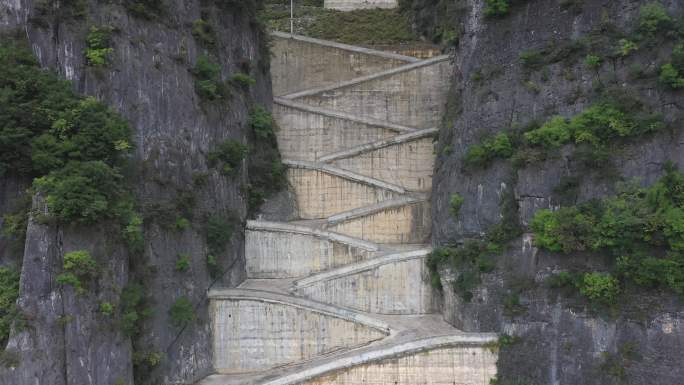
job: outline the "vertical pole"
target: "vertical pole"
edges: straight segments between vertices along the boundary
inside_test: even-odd
[[[291,36],[295,35],[294,34],[294,21],[293,23],[294,15],[294,9],[293,11],[294,0],[291,0],[291,7],[290,24],[290,28]]]

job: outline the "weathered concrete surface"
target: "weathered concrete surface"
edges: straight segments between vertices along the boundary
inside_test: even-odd
[[[450,76],[451,66],[448,57],[441,56],[436,58],[417,63],[410,64],[366,77],[359,78],[329,86],[288,95],[285,97],[314,106],[334,109],[343,112],[356,114],[360,116],[421,128],[436,127],[441,120],[449,84],[443,80]]]
[[[435,156],[432,136],[436,133],[437,129],[428,129],[406,134],[397,135],[392,138],[371,143],[335,153],[322,157],[320,161],[332,164],[340,168],[345,169],[402,186],[408,190],[425,192],[430,191],[432,182],[432,172]]]
[[[384,327],[362,322],[362,318],[353,316],[331,307],[308,302],[286,302],[286,297],[263,298],[268,294],[252,293],[246,290],[231,290],[223,292],[213,292],[209,295],[212,299],[210,312],[212,319],[214,358],[215,369],[220,373],[248,372],[268,369],[282,364],[310,359],[316,356],[363,345],[384,337],[388,333]]]
[[[394,254],[354,264],[323,273],[311,276],[295,282],[294,293],[311,299],[372,313],[395,314],[419,314],[430,313],[438,309],[429,280],[429,272],[424,262],[431,249],[424,249],[415,251]]]
[[[277,32],[272,33],[273,44],[271,66],[271,72],[273,84],[273,94],[278,96],[316,87],[320,87],[363,76],[417,61],[415,58],[327,41]]]
[[[398,4],[397,0],[324,0],[324,8],[334,9],[344,11],[349,11],[359,9],[386,8],[396,8]]]
[[[430,205],[428,201],[417,199],[399,199],[391,201],[386,201],[374,206],[368,206],[349,212],[330,217],[327,228],[332,231],[378,243],[425,243],[430,235]]]
[[[304,219],[325,218],[337,213],[353,208],[357,208],[377,203],[395,198],[402,190],[387,184],[378,183],[367,178],[356,178],[350,173],[340,173],[330,169],[318,168],[314,165],[307,169],[305,164],[290,164],[287,174],[291,186],[296,195],[300,218]]]
[[[333,233],[301,226],[267,222],[249,221],[245,233],[245,251],[247,274],[248,278],[281,278],[300,277],[368,259],[379,249],[376,245]]]
[[[385,122],[359,118],[351,115],[313,107],[285,99],[277,98],[274,105],[274,115],[279,127],[278,140],[279,147],[284,158],[313,161],[324,155],[351,148],[371,142],[389,138],[402,132],[408,132],[410,128]]]
[[[495,377],[497,356],[484,347],[456,347],[430,350],[411,354],[390,357],[380,361],[356,366],[317,378],[303,383],[309,385],[355,385],[363,383],[370,383],[380,385],[450,384],[491,385],[490,380]]]

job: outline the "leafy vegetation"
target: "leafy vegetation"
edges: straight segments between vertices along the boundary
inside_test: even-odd
[[[431,276],[431,284],[435,289],[443,290],[438,269],[446,264],[450,266],[453,272],[457,274],[453,287],[454,292],[467,302],[471,300],[473,296],[472,290],[481,282],[481,274],[490,272],[494,270],[497,258],[503,251],[505,244],[521,234],[522,230],[517,218],[517,205],[510,189],[504,193],[502,200],[502,211],[503,217],[500,223],[489,227],[483,238],[466,240],[462,245],[438,247],[428,256],[427,263]]]
[[[152,310],[148,303],[149,302],[143,285],[136,283],[131,283],[123,288],[120,296],[121,318],[121,328],[125,335],[132,337],[138,336],[142,331],[144,318],[145,319],[152,315]]]
[[[165,0],[124,0],[124,3],[128,12],[132,14],[133,16],[149,20],[153,20],[163,14],[165,9]]]
[[[99,305],[99,309],[100,313],[101,313],[108,316],[113,314],[114,310],[114,305],[109,302],[101,302]]]
[[[414,42],[420,40],[414,33],[408,18],[396,9],[368,9],[346,12],[322,8],[322,6],[298,6],[295,10],[295,33],[322,39],[337,41],[342,43],[358,45],[387,45]],[[289,32],[290,28],[290,13],[289,4],[268,4],[261,13],[261,17],[271,29]]]
[[[169,311],[170,322],[174,327],[181,328],[185,326],[189,323],[193,321],[196,317],[194,311],[191,301],[187,297],[183,296],[177,299],[172,305]]]
[[[233,234],[237,223],[237,218],[232,214],[226,216],[215,214],[208,217],[206,223],[206,231],[205,236],[210,255],[219,255],[223,253]]]
[[[183,272],[187,271],[190,267],[190,262],[189,255],[185,254],[180,254],[177,259],[175,265],[175,270],[181,272]]]
[[[545,159],[552,152],[567,144],[575,144],[577,148],[575,155],[578,159],[598,163],[596,159],[607,153],[608,146],[618,139],[637,137],[663,129],[665,125],[660,116],[647,110],[640,101],[632,99],[625,95],[618,97],[606,97],[571,118],[556,116],[539,126],[533,124],[521,130],[512,130],[483,138],[480,143],[469,146],[463,160],[465,168],[487,167],[494,159],[511,159],[515,165],[519,166]]]
[[[97,263],[90,254],[90,253],[84,250],[81,250],[65,253],[63,264],[63,272],[57,276],[57,282],[64,285],[70,285],[80,294],[85,293],[85,284],[96,279],[99,273],[99,268]]]
[[[229,139],[222,142],[213,150],[207,155],[208,166],[219,169],[223,174],[233,176],[239,172],[242,162],[248,154],[248,150],[247,146],[233,139]]]
[[[111,29],[107,27],[98,27],[92,26],[86,38],[86,45],[85,54],[88,65],[95,67],[100,67],[108,64],[109,56],[115,51],[111,47]]]
[[[509,11],[510,5],[509,0],[485,0],[485,5],[484,12],[485,16],[490,17],[501,17],[507,15]]]
[[[212,49],[215,48],[216,42],[216,35],[213,26],[206,20],[201,18],[196,20],[192,22],[192,35],[198,43],[204,46],[204,47]]]
[[[255,138],[261,145],[255,147],[250,154],[248,171],[250,183],[247,187],[248,201],[248,210],[251,214],[264,202],[267,197],[282,189],[286,184],[285,168],[281,161],[277,146],[276,136],[277,126],[270,112],[260,105],[255,105],[250,112],[248,124]]]
[[[451,195],[450,200],[450,205],[449,209],[452,216],[457,217],[460,211],[460,209],[464,201],[464,199],[460,194],[456,193],[455,193]]]
[[[236,73],[231,76],[230,81],[246,89],[256,84],[256,80],[252,77],[249,75],[245,73],[239,72],[240,73]]]
[[[192,71],[195,76],[195,89],[197,93],[203,100],[212,101],[224,98],[229,95],[224,83],[221,78],[221,67],[214,59],[207,55],[201,55],[198,58],[195,66]]]
[[[615,263],[615,276],[590,273],[584,276],[578,287],[582,293],[591,299],[607,302],[613,301],[619,290],[618,280],[628,279],[641,286],[668,288],[679,294],[684,293],[684,175],[670,166],[664,177],[649,188],[628,187],[614,197],[570,207],[562,208],[556,211],[541,210],[536,213],[531,223],[531,228],[535,235],[535,245],[551,251],[567,253],[580,251],[592,251],[612,257]]]
[[[20,275],[18,270],[13,267],[3,266],[0,269],[0,349],[4,349],[10,334],[10,328],[17,315],[16,305],[16,301],[19,295],[19,291]]]

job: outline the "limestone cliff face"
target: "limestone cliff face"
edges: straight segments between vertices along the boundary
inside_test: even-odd
[[[211,347],[207,311],[206,290],[217,282],[229,287],[238,284],[244,277],[243,237],[240,224],[247,214],[247,160],[235,177],[228,177],[208,167],[205,155],[219,143],[230,138],[254,146],[256,140],[247,125],[249,111],[256,103],[270,108],[271,92],[265,36],[255,20],[253,2],[169,0],[147,17],[134,16],[125,6],[136,3],[149,5],[156,2],[102,2],[98,1],[52,2],[21,0],[0,3],[0,30],[22,30],[41,64],[72,81],[77,92],[94,96],[126,117],[134,133],[134,152],[127,178],[144,218],[145,247],[141,255],[131,255],[105,224],[89,228],[40,224],[32,219],[29,223],[23,258],[19,311],[26,319],[25,326],[14,328],[8,347],[13,364],[0,369],[0,384],[133,384],[133,360],[139,365],[136,383],[191,383],[211,372]],[[210,50],[217,58],[223,80],[238,72],[246,72],[257,81],[251,88],[235,87],[223,101],[203,102],[195,91],[195,79],[191,71],[200,55]],[[99,303],[110,302],[118,310],[121,289],[131,281],[144,284],[153,313],[145,320],[139,337],[132,340],[121,332],[119,315],[105,316],[98,311]],[[55,282],[65,252],[88,249],[102,266],[102,278],[81,296]],[[206,221],[211,214],[236,218],[235,232],[223,251],[215,255],[221,273],[213,279],[207,264]],[[91,26],[111,28],[112,52],[109,65],[102,68],[87,67],[84,54],[85,40]],[[196,318],[181,330],[171,325],[168,310],[181,295],[190,299]],[[159,219],[159,208],[175,207],[183,200],[191,224],[176,229]],[[210,48],[203,46],[192,35],[193,22],[202,19],[213,26],[215,40]],[[23,191],[28,183],[1,181],[0,215],[8,210],[10,197]],[[175,266],[180,254],[189,257],[189,267],[181,272]],[[34,211],[44,210],[40,197],[34,199]],[[2,263],[7,262],[4,243],[0,243]]]
[[[666,41],[651,50],[608,62],[595,71],[583,63],[588,52],[568,53],[568,42],[579,40],[604,27],[627,32],[635,25],[643,1],[557,1],[553,0],[511,1],[510,14],[499,18],[484,17],[485,1],[402,1],[405,8],[415,10],[416,25],[430,36],[446,29],[460,33],[454,53],[455,67],[448,111],[440,133],[432,197],[433,245],[453,244],[484,233],[488,227],[501,221],[504,198],[511,195],[521,225],[526,226],[536,210],[566,204],[558,187],[565,177],[573,176],[577,184],[572,204],[614,194],[616,182],[591,169],[583,169],[569,156],[570,148],[561,149],[560,155],[516,169],[509,162],[497,161],[485,168],[465,168],[462,160],[468,148],[486,135],[544,120],[554,115],[573,116],[595,101],[597,87],[613,87],[624,94],[633,93],[653,111],[661,114],[673,127],[661,133],[621,143],[609,158],[623,181],[635,179],[648,186],[661,176],[667,160],[683,169],[682,92],[669,90],[658,84],[656,70],[672,49]],[[550,289],[542,283],[552,272],[577,266],[600,268],[605,261],[598,257],[554,256],[535,249],[529,234],[511,242],[492,273],[484,274],[469,303],[452,293],[449,273],[443,274],[445,319],[467,331],[497,331],[521,336],[521,341],[503,349],[499,363],[499,384],[606,384],[624,382],[632,384],[679,384],[684,376],[677,353],[684,348],[684,305],[672,294],[648,291],[634,294],[618,314],[598,315],[579,300]],[[523,65],[519,55],[528,50],[543,50],[544,68],[531,70]],[[456,219],[449,211],[449,198],[456,192],[465,199]],[[512,294],[519,298],[523,312],[512,312],[503,305]],[[672,15],[682,14],[681,1],[662,1]],[[623,358],[624,346],[636,346],[640,356],[633,359]],[[610,373],[610,362],[616,362],[622,373]],[[636,68],[645,69],[651,75],[633,76]]]

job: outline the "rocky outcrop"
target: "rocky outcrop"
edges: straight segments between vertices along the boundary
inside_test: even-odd
[[[249,112],[256,103],[269,107],[271,101],[266,38],[255,19],[255,2],[166,1],[159,7],[148,0],[103,3],[95,1],[53,2],[22,0],[0,4],[0,28],[4,31],[19,29],[28,40],[41,65],[72,81],[73,87],[82,94],[91,95],[114,108],[126,118],[134,132],[134,154],[126,177],[144,219],[145,246],[142,253],[132,254],[123,247],[112,226],[103,225],[90,228],[29,223],[25,247],[19,308],[27,322],[24,328],[15,327],[8,348],[16,359],[8,369],[0,369],[3,384],[130,384],[133,380],[132,361],[136,361],[136,383],[191,383],[210,372],[212,363],[206,292],[217,281],[229,288],[244,279],[243,235],[238,229],[213,257],[219,274],[209,273],[206,231],[208,217],[231,218],[237,230],[247,214],[245,187],[250,179],[247,170],[252,158],[245,160],[236,176],[228,177],[209,167],[205,156],[220,143],[228,138],[256,147],[256,139],[247,124]],[[102,278],[84,294],[77,294],[55,282],[65,252],[87,248],[103,268]],[[220,67],[220,77],[226,81],[236,72],[248,73],[257,82],[251,87],[229,84],[230,94],[217,101],[203,101],[195,90],[194,66],[201,54],[213,55]],[[143,321],[140,336],[132,341],[121,333],[120,292],[127,283],[142,282],[152,313]],[[92,27],[110,30],[112,52],[105,67],[89,67],[85,61],[86,37]],[[194,320],[180,329],[172,325],[168,311],[180,297],[187,297],[193,305]],[[199,19],[210,26],[211,36],[203,38],[192,31]],[[110,302],[117,311],[109,318],[98,311],[102,301]],[[188,257],[189,267],[180,272],[175,265],[181,254]],[[182,215],[190,223],[179,228],[173,224]]]
[[[588,67],[584,60],[588,53],[613,56],[618,43],[605,37],[612,34],[627,36],[636,26],[642,1],[508,1],[511,10],[503,17],[488,17],[484,15],[485,1],[429,1],[403,1],[404,9],[416,9],[416,25],[431,37],[440,31],[455,31],[459,39],[453,53],[456,65],[448,108],[438,141],[438,154],[432,192],[433,246],[453,244],[481,236],[491,226],[505,220],[517,220],[525,227],[536,210],[608,196],[616,191],[616,179],[600,173],[600,167],[582,168],[568,146],[547,160],[515,168],[510,162],[497,160],[485,167],[465,167],[463,160],[468,148],[489,134],[544,121],[554,115],[573,116],[597,100],[597,89],[615,89],[622,95],[635,94],[651,111],[659,113],[672,128],[661,133],[620,142],[609,155],[617,180],[635,180],[642,185],[650,185],[663,174],[663,166],[668,160],[683,169],[681,91],[671,91],[657,82],[657,67],[668,58],[672,44],[664,41],[653,47],[631,53],[625,58],[609,59],[597,70]],[[499,383],[504,384],[606,384],[623,382],[633,384],[678,384],[684,374],[675,357],[682,348],[684,305],[672,294],[640,289],[625,294],[625,304],[617,314],[602,314],[592,310],[582,298],[551,288],[544,282],[552,273],[577,267],[604,270],[607,262],[597,256],[558,256],[537,250],[529,233],[511,242],[496,263],[494,273],[484,274],[469,303],[454,293],[451,283],[459,271],[443,271],[444,315],[449,322],[467,331],[493,331],[520,336],[519,340],[503,348],[499,360]],[[542,65],[533,70],[524,64],[520,54],[533,51],[542,52]],[[457,217],[449,211],[451,195],[458,193],[464,200]],[[681,1],[662,1],[671,15],[682,14]],[[560,184],[570,176],[575,182],[569,203]],[[593,41],[595,51],[578,49],[577,42],[591,43],[598,35],[606,40]],[[504,210],[512,204],[517,214],[512,219]],[[648,75],[634,76],[637,69],[643,69]]]

